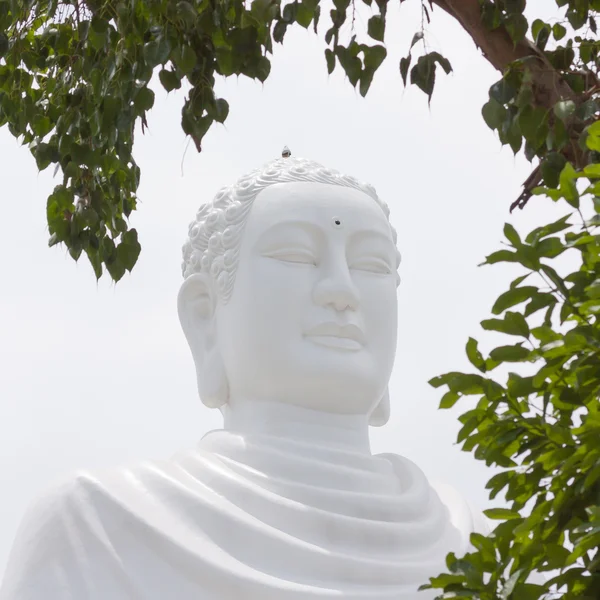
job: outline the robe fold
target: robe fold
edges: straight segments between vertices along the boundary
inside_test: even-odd
[[[482,527],[467,505],[451,488],[433,487],[413,462],[394,454],[367,455],[270,436],[245,436],[222,430],[208,433],[194,450],[183,452],[165,462],[150,462],[92,474],[83,472],[44,494],[31,506],[21,524],[0,592],[0,600],[385,600],[426,600],[435,596],[432,592],[417,592],[418,586],[445,570],[445,557],[450,550],[458,554],[468,551],[470,533]]]

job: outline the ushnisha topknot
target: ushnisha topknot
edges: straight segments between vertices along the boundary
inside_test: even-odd
[[[288,156],[277,159],[243,176],[233,185],[222,188],[216,195],[213,200],[202,205],[196,214],[195,220],[190,224],[188,238],[183,247],[182,271],[184,280],[195,273],[209,273],[215,282],[220,301],[226,303],[229,299],[233,290],[235,275],[245,223],[254,201],[260,192],[269,186],[279,183],[302,182],[315,182],[357,189],[371,197],[380,207],[388,220],[390,212],[388,206],[378,196],[373,186],[307,159]],[[394,243],[397,244],[397,235],[390,223]],[[397,253],[397,267],[401,256]]]

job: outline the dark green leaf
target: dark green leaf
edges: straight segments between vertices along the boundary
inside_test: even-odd
[[[166,91],[169,92],[175,89],[179,89],[181,86],[181,82],[179,78],[172,70],[162,69],[159,73],[159,78],[161,83]]]
[[[531,286],[523,286],[514,288],[502,294],[496,301],[492,309],[493,314],[498,315],[505,311],[505,310],[523,302],[531,297],[538,292],[538,288]]]
[[[369,36],[378,41],[384,41],[385,27],[385,22],[384,18],[380,15],[374,15],[369,19],[367,31]]]
[[[490,352],[490,356],[494,361],[501,362],[520,362],[529,357],[530,352],[527,348],[523,348],[520,344],[514,345],[502,346],[494,349]]]
[[[135,99],[134,103],[135,107],[141,111],[145,111],[151,109],[154,104],[155,94],[151,89],[145,87],[140,89]]]
[[[406,85],[408,70],[410,66],[412,58],[413,57],[409,54],[408,56],[401,59],[400,62],[400,71],[401,75],[404,85]]]
[[[331,51],[329,48],[325,50],[325,54],[327,65],[328,73],[330,74],[334,71],[336,63],[335,56],[335,55],[332,50]]]

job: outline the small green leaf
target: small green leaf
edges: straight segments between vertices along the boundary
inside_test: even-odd
[[[509,83],[504,78],[491,86],[489,93],[490,97],[503,106],[505,104],[514,98],[516,94],[516,89]]]
[[[529,357],[530,352],[527,348],[523,348],[520,343],[516,345],[511,345],[503,346],[493,349],[490,353],[490,358],[495,361],[499,362],[520,362]]]
[[[525,337],[529,337],[529,327],[524,317],[520,313],[510,312],[506,312],[504,319],[488,319],[481,322],[482,329],[491,330],[513,335]]]
[[[417,31],[414,35],[411,42],[410,49],[414,47],[417,42],[423,39],[424,35],[422,31]]]
[[[440,402],[439,409],[448,409],[455,405],[460,397],[458,393],[451,391],[447,391],[449,392],[445,393]]]
[[[570,100],[564,100],[556,103],[554,107],[554,114],[563,121],[566,120],[573,115],[576,110],[576,105],[574,101]]]
[[[135,265],[139,256],[141,249],[141,247],[138,241],[137,231],[134,228],[122,234],[120,243],[116,248],[116,254],[117,260],[127,271],[131,271]]]
[[[223,123],[226,119],[229,112],[229,107],[228,102],[224,99],[217,99],[215,103],[215,114],[214,118],[216,122]]]
[[[385,22],[384,18],[380,15],[374,15],[369,19],[368,24],[367,31],[369,36],[378,41],[384,41],[385,27]]]
[[[504,234],[511,244],[513,246],[517,248],[522,246],[522,242],[518,233],[512,224],[506,223],[504,227]]]
[[[406,86],[408,71],[412,60],[412,56],[410,54],[406,57],[401,58],[400,63],[400,72],[404,85]]]
[[[197,60],[195,51],[189,46],[184,44],[177,49],[174,56],[175,63],[179,69],[183,72],[184,75],[188,75],[192,70],[196,64],[196,60]]]
[[[181,82],[179,78],[172,70],[162,69],[159,73],[159,77],[160,81],[164,88],[167,92],[171,92],[172,90],[181,88]]]
[[[501,125],[505,118],[507,113],[506,109],[502,104],[498,103],[495,99],[491,98],[482,108],[482,115],[486,123],[490,129],[498,129]]]
[[[502,508],[493,508],[484,511],[485,516],[493,520],[509,520],[521,518],[521,515],[517,512],[508,509]]]
[[[482,355],[478,348],[478,343],[474,338],[469,338],[466,346],[466,350],[467,356],[469,360],[476,368],[482,372],[486,372],[485,361]]]
[[[559,184],[561,193],[567,202],[575,208],[579,208],[579,193],[576,186],[576,181],[578,174],[571,164],[567,162],[564,167],[559,177]]]
[[[552,28],[553,35],[555,39],[555,40],[559,41],[560,40],[566,35],[567,31],[565,27],[559,23],[555,23]]]
[[[147,87],[145,87],[140,89],[134,101],[134,104],[137,109],[141,111],[146,111],[152,108],[154,103],[155,95],[153,91]]]
[[[549,152],[544,158],[541,163],[541,173],[545,184],[551,188],[556,188],[559,186],[560,178],[560,174],[565,166],[566,164],[566,158],[561,154],[557,152]]]
[[[523,302],[531,297],[538,292],[538,288],[531,286],[523,286],[514,288],[502,294],[496,301],[492,309],[493,314],[498,315],[505,311],[505,310]]]
[[[327,65],[328,73],[330,74],[334,71],[336,63],[335,56],[334,52],[328,48],[325,50],[325,54]]]

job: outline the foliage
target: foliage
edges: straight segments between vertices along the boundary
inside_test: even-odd
[[[517,263],[525,270],[495,302],[492,310],[494,317],[481,322],[483,329],[510,335],[511,342],[494,349],[485,358],[474,339],[469,339],[465,352],[478,373],[447,373],[429,382],[435,387],[447,387],[440,406],[448,409],[464,396],[480,396],[475,408],[462,414],[458,439],[465,451],[473,452],[476,458],[501,469],[487,484],[492,500],[503,490],[510,507],[486,510],[487,517],[500,521],[489,538],[476,533],[470,536],[474,550],[463,557],[447,556],[448,572],[432,579],[425,587],[444,591],[440,598],[476,598],[480,600],[600,599],[600,234],[600,161],[594,152],[600,149],[600,120],[583,130],[580,137],[595,160],[579,170],[566,162],[549,187],[537,187],[534,192],[565,204],[570,211],[557,221],[536,228],[523,239],[510,223],[503,230],[509,247],[489,255],[484,264]],[[514,369],[502,383],[489,374],[501,365]],[[577,268],[561,275],[566,265],[575,263]],[[539,581],[539,574],[546,574],[546,582]],[[593,216],[584,221],[583,210]]]
[[[51,245],[64,242],[75,261],[85,251],[98,278],[105,267],[116,282],[134,266],[140,250],[136,229],[129,229],[128,218],[136,208],[140,171],[132,155],[135,126],[147,127],[147,113],[154,104],[154,93],[148,84],[155,72],[166,91],[189,88],[183,103],[181,125],[200,152],[203,137],[213,124],[226,120],[230,106],[214,94],[215,76],[243,75],[263,81],[268,77],[273,43],[283,43],[287,29],[296,25],[317,30],[321,14],[321,0],[177,0],[0,0],[0,126],[7,124],[11,133],[30,149],[41,171],[53,164],[63,179],[48,199],[47,216]],[[557,0],[572,28],[586,32],[570,38],[562,22],[546,23],[537,18],[530,26],[523,14],[525,0],[480,0],[449,3],[443,0],[422,1],[423,25],[413,38],[408,55],[400,61],[400,77],[416,85],[431,98],[439,66],[448,74],[452,68],[447,58],[428,49],[424,31],[434,4],[452,13],[464,24],[468,21],[454,11],[475,3],[478,12],[477,25],[513,37],[515,57],[502,80],[493,86],[483,112],[484,119],[515,152],[524,144],[525,156],[543,160],[539,171],[547,186],[554,187],[566,159],[579,168],[586,159],[573,141],[598,113],[598,47],[595,17],[589,10],[600,8],[600,0]],[[376,71],[388,55],[384,45],[388,0],[361,0],[372,12],[361,38],[370,42],[359,42],[355,28],[356,0],[334,0],[325,34],[325,61],[330,74],[339,63],[353,86],[366,96]],[[526,202],[534,185],[528,185],[518,203]],[[536,47],[524,39],[530,29]],[[416,47],[423,51],[413,60]]]
[[[134,266],[140,251],[136,230],[129,228],[127,219],[136,207],[140,171],[132,155],[135,123],[147,126],[146,114],[154,104],[154,93],[148,84],[156,70],[162,86],[169,92],[181,88],[185,80],[191,86],[182,107],[182,127],[200,151],[202,138],[214,122],[222,123],[228,116],[228,102],[214,97],[215,76],[244,75],[264,82],[269,74],[273,42],[282,42],[288,27],[295,23],[316,29],[320,14],[319,0],[297,0],[284,6],[279,0],[253,0],[251,4],[240,0],[148,0],[132,2],[112,0],[0,0],[0,126],[7,124],[11,133],[29,147],[41,171],[54,163],[64,179],[48,199],[47,210],[50,244],[65,243],[75,261],[85,251],[99,279],[104,265],[115,282]],[[351,82],[366,94],[373,76],[387,53],[383,45],[358,44],[354,39],[346,46],[338,44],[339,30],[345,20],[350,0],[336,0],[336,8],[331,12],[332,24],[326,35],[333,49],[327,52],[327,63],[331,71],[337,59],[344,67]],[[380,12],[369,20],[368,33],[374,40],[383,40],[386,2],[379,4]]]

